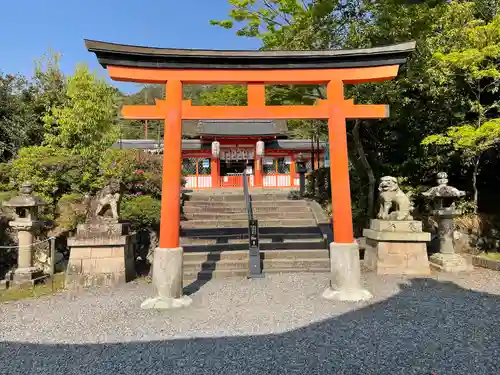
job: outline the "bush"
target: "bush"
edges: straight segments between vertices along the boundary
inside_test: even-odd
[[[99,161],[99,177],[96,183],[96,188],[102,188],[112,181],[118,182],[124,185],[128,189],[132,187],[134,183],[140,179],[135,172],[137,155],[138,151],[134,150],[108,149],[102,155]]]
[[[54,223],[57,229],[56,232],[70,231],[76,229],[77,225],[84,222],[87,214],[87,207],[85,203],[85,195],[77,193],[72,193],[62,196],[59,200],[56,207],[56,214]],[[52,233],[54,236],[56,233]]]
[[[52,201],[56,195],[61,195],[72,190],[82,190],[81,186],[86,183],[84,178],[86,174],[84,168],[89,165],[70,154],[69,150],[58,148],[54,148],[47,146],[34,146],[20,149],[18,157],[12,161],[11,175],[13,176],[14,184],[19,187],[24,181],[32,181],[35,191],[47,200]]]
[[[161,201],[150,196],[145,195],[141,196],[125,196],[122,200],[120,206],[120,217],[124,220],[129,221],[133,229],[138,230],[142,228],[147,228],[156,227],[159,225],[161,205]]]
[[[9,190],[12,188],[10,181],[11,170],[11,166],[7,163],[0,163],[0,191],[4,191]]]

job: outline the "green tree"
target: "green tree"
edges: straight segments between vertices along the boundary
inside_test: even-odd
[[[31,99],[32,97],[27,80],[23,77],[16,75],[4,75],[0,72],[0,161],[6,161],[14,155],[19,147],[21,147],[29,142],[29,129],[33,127],[36,120],[31,107]]]
[[[439,48],[433,55],[433,64],[431,71],[444,88],[453,87],[462,87],[467,100],[463,102],[463,111],[456,115],[461,126],[452,126],[445,133],[428,136],[423,141],[423,145],[453,146],[454,150],[458,151],[467,165],[472,167],[472,184],[474,192],[474,201],[476,212],[478,207],[478,197],[477,178],[480,171],[480,163],[485,152],[500,142],[500,67],[498,63],[500,56],[500,14],[496,15],[489,23],[474,18],[474,4],[456,4],[453,12],[448,12],[446,21],[451,22],[462,20],[463,26],[460,30],[460,36],[452,34],[447,44]]]
[[[119,130],[117,124],[117,95],[116,90],[90,72],[86,66],[80,65],[72,76],[68,77],[66,100],[62,106],[52,106],[49,113],[44,117],[45,129],[45,143],[54,147],[60,147],[71,150],[73,154],[78,154],[84,157],[93,157],[107,148],[118,138]]]
[[[439,81],[432,69],[434,53],[447,46],[456,44],[461,38],[463,28],[469,21],[474,23],[478,20],[486,24],[490,23],[498,10],[499,0],[456,1],[436,0],[426,0],[419,2],[403,2],[399,0],[376,1],[360,0],[349,1],[327,0],[307,1],[283,0],[251,1],[228,0],[231,6],[228,20],[210,22],[229,29],[236,28],[238,35],[260,38],[263,49],[313,49],[364,48],[416,40],[418,46],[406,65],[401,68],[397,79],[383,83],[358,85],[346,89],[346,97],[353,97],[359,103],[388,103],[391,109],[391,117],[380,121],[358,121],[348,124],[348,138],[351,164],[359,171],[358,175],[367,177],[369,187],[368,214],[373,203],[375,177],[384,174],[411,176],[408,182],[412,184],[421,184],[422,180],[433,179],[446,154],[430,156],[420,144],[424,135],[445,132],[447,127],[458,124],[468,112],[469,93],[464,89],[464,84],[455,80]],[[313,99],[325,97],[321,86],[301,94]],[[311,124],[304,122],[294,125],[294,132],[306,135]],[[469,7],[467,22],[457,9],[461,7]],[[289,87],[290,91],[297,93],[297,87]],[[318,130],[323,137],[326,127]],[[489,94],[489,101],[495,97]]]

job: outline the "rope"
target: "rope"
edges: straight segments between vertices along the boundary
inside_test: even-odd
[[[19,246],[20,245],[10,246],[0,246],[0,249],[10,249],[17,248],[30,247],[47,242],[51,240],[51,239],[55,239],[57,237],[49,237],[48,239],[41,241],[35,242],[29,245]]]
[[[19,248],[30,247],[44,243],[57,238],[52,236],[44,240],[36,242],[30,245],[18,246],[20,245],[6,246],[0,246],[0,249],[10,249]],[[123,235],[127,237],[136,235],[136,233],[130,233],[132,234]]]

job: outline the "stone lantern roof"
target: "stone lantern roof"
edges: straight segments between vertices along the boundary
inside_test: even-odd
[[[38,196],[32,194],[33,190],[33,186],[31,182],[24,182],[21,186],[19,190],[20,194],[14,197],[8,201],[3,203],[4,206],[12,208],[35,207],[47,205],[47,202],[42,198]]]

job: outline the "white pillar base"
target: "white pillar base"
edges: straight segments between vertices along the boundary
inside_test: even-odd
[[[156,248],[153,257],[153,267],[152,280],[153,286],[157,295],[144,301],[141,305],[141,309],[164,309],[179,308],[189,306],[192,302],[191,298],[182,294],[183,288],[183,250],[181,246],[177,248]]]
[[[150,298],[144,301],[141,305],[141,309],[173,309],[185,307],[189,306],[192,302],[191,298],[187,296],[182,296],[179,298],[172,298],[158,297]]]
[[[361,286],[361,274],[359,254],[359,247],[357,243],[348,244],[342,243],[336,243],[332,242],[330,245],[331,280],[330,287],[323,292],[322,297],[329,300],[352,302],[367,300],[373,298],[372,294]]]

